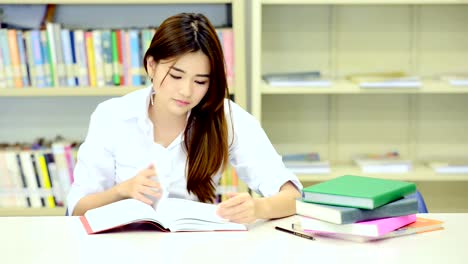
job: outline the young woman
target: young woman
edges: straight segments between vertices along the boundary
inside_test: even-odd
[[[215,199],[215,190],[225,166],[230,162],[242,180],[253,190],[261,194],[262,198],[254,198],[247,193],[231,193],[228,200],[218,204],[217,213],[222,217],[238,223],[249,223],[259,219],[284,217],[295,213],[295,199],[299,197],[302,186],[295,175],[288,171],[259,124],[253,117],[233,102],[227,99],[228,91],[222,49],[214,28],[204,15],[184,13],[167,18],[158,28],[144,57],[145,70],[152,81],[151,87],[134,92],[119,98],[111,99],[100,104],[92,115],[87,136],[78,153],[78,161],[74,172],[75,180],[68,196],[68,212],[74,215],[83,215],[87,210],[127,198],[134,198],[151,205],[163,195],[212,203]]]

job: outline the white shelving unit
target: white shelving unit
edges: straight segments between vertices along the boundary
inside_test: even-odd
[[[245,68],[245,13],[243,0],[137,0],[133,1],[125,0],[54,0],[50,1],[36,0],[8,1],[0,1],[0,4],[17,4],[24,5],[28,4],[37,5],[47,4],[68,5],[90,5],[90,9],[95,5],[136,5],[140,4],[161,5],[222,5],[231,4],[231,9],[232,26],[234,33],[234,59],[235,63],[234,67],[235,77],[234,83],[230,84],[230,91],[235,97],[236,103],[243,107],[247,107]],[[123,95],[144,87],[120,86],[115,87],[80,87],[26,88],[17,89],[13,88],[0,89],[0,100],[21,100],[24,98],[30,102],[32,97],[35,100],[40,98],[45,99],[47,104],[51,102],[46,98],[69,97],[91,97],[102,98]],[[0,208],[0,216],[25,215],[65,215],[65,209],[63,208]],[[7,109],[9,112],[14,113],[15,109]],[[31,109],[31,114],[34,114],[35,109]],[[44,118],[42,115],[37,118]],[[21,122],[11,122],[15,124]],[[10,119],[6,118],[6,122]]]
[[[468,72],[468,1],[371,1],[255,0],[251,2],[252,12],[252,28],[251,43],[252,51],[251,64],[252,112],[260,121],[279,153],[319,152],[322,159],[331,161],[333,172],[329,175],[298,175],[302,182],[307,185],[345,174],[364,175],[350,162],[355,154],[398,151],[403,158],[415,161],[414,168],[409,174],[377,174],[368,176],[415,181],[425,196],[431,211],[445,211],[449,202],[453,211],[468,211],[468,207],[464,202],[468,188],[468,175],[437,175],[423,163],[434,158],[451,156],[468,158],[468,121],[468,87],[454,87],[436,79],[437,75],[454,72]],[[422,77],[423,87],[419,89],[363,89],[345,79],[348,74],[379,72],[402,71]],[[272,87],[262,80],[262,74],[295,71],[318,71],[334,80],[331,87]]]

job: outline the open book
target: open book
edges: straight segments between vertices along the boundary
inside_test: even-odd
[[[151,206],[135,199],[127,199],[119,201],[97,208],[89,210],[80,219],[88,234],[92,234],[115,229],[132,224],[140,223],[142,224],[149,223],[156,226],[162,231],[172,232],[185,231],[214,231],[237,230],[248,230],[245,225],[230,222],[220,217],[216,213],[216,205],[175,198],[166,198],[159,201],[156,210]]]

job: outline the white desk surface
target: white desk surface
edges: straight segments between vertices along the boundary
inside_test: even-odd
[[[369,243],[359,243],[320,237],[313,241],[275,230],[274,225],[290,226],[293,217],[259,223],[249,226],[249,231],[231,232],[166,233],[154,231],[127,232],[87,235],[77,217],[0,217],[0,263],[8,264],[13,263],[43,263],[47,264],[58,263],[220,263],[287,263],[360,263],[468,263],[468,214],[426,214],[425,217],[444,221],[444,230],[395,238]]]

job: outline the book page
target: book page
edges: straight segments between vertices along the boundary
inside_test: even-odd
[[[172,231],[201,231],[224,230],[246,230],[245,225],[230,222],[220,217],[216,213],[216,205],[203,203],[194,201],[176,198],[167,198],[160,201],[156,210],[159,218],[163,218],[166,223],[168,228]]]
[[[163,225],[161,221],[157,219],[157,215],[152,207],[140,201],[133,199],[125,199],[105,206],[90,210],[85,213],[85,216],[92,230],[96,232],[107,230],[111,228],[118,227],[130,223],[138,222],[144,220],[152,221]]]
[[[228,221],[220,217],[216,213],[216,205],[203,203],[184,199],[174,198],[167,198],[165,199],[161,199],[156,209],[156,214],[161,218],[168,222],[172,222],[179,219],[198,219],[206,221],[217,222],[226,222]]]

